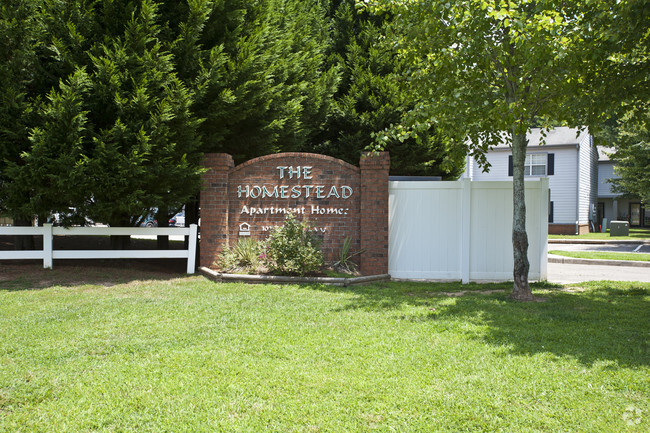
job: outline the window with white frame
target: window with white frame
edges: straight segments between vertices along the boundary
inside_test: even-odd
[[[526,176],[545,176],[547,173],[547,154],[527,154],[525,159],[524,174]]]
[[[527,154],[525,159],[524,174],[526,176],[550,176],[554,175],[555,160],[554,153],[538,153],[536,154]],[[508,155],[508,176],[513,176],[513,168],[512,155]]]

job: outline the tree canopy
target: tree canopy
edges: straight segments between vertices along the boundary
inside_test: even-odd
[[[613,127],[608,130],[609,134],[604,136],[613,147],[613,151],[609,156],[615,163],[615,173],[616,177],[610,180],[613,191],[630,197],[640,199],[643,204],[650,204],[650,111],[646,108],[640,113],[630,111]]]
[[[583,94],[580,103],[581,115],[596,126],[595,130],[599,144],[615,149],[610,156],[615,163],[617,178],[612,179],[613,191],[650,203],[650,149],[648,132],[650,128],[650,31],[650,8],[645,0],[626,0],[610,4],[603,2],[590,2],[585,12],[591,24],[590,30],[581,45],[582,57],[586,59],[580,78],[589,90]],[[600,119],[610,119],[601,124]]]
[[[0,85],[0,210],[25,221],[37,214],[41,222],[57,211],[71,223],[88,219],[121,226],[154,208],[172,211],[198,193],[202,152],[225,152],[233,155],[237,163],[260,155],[282,151],[316,151],[357,163],[360,152],[381,140],[392,156],[395,174],[437,174],[449,179],[459,176],[465,151],[457,149],[431,126],[410,137],[387,138],[375,135],[391,125],[403,124],[405,116],[423,101],[420,94],[403,92],[410,63],[398,56],[396,48],[381,44],[393,17],[389,14],[374,15],[356,8],[353,0],[310,1],[290,0],[258,0],[157,2],[153,0],[68,1],[36,0],[29,2],[7,0],[0,9]]]
[[[338,157],[356,165],[361,151],[380,147],[391,154],[391,173],[397,175],[430,175],[441,176],[445,179],[457,179],[462,172],[465,154],[462,149],[455,148],[432,126],[408,137],[389,137],[380,133],[391,126],[404,123],[406,115],[426,100],[421,94],[407,91],[407,72],[413,65],[401,55],[395,45],[383,43],[394,19],[393,14],[380,12],[374,15],[367,10],[356,8],[354,0],[330,1],[331,47],[328,53],[328,64],[339,67],[341,79],[325,124],[305,149]]]
[[[485,169],[489,168],[485,156],[486,150],[506,139],[513,149],[513,224],[514,284],[512,297],[518,299],[533,299],[528,280],[527,238],[525,226],[524,167],[527,143],[526,132],[533,126],[549,127],[558,123],[574,126],[592,126],[606,116],[602,86],[595,85],[604,76],[613,77],[613,72],[604,73],[606,62],[619,51],[633,53],[626,59],[637,58],[635,36],[625,34],[619,39],[627,41],[625,47],[607,43],[607,31],[616,33],[615,24],[621,25],[617,7],[607,2],[586,0],[577,2],[524,0],[520,1],[455,0],[450,2],[370,0],[363,3],[374,10],[389,11],[399,17],[394,28],[395,36],[391,42],[399,45],[403,54],[413,64],[410,91],[427,94],[427,103],[419,105],[411,112],[410,126],[399,125],[386,131],[387,136],[407,137],[431,125],[459,146],[464,146]],[[631,74],[619,88],[631,88],[638,78],[638,74]],[[607,30],[601,30],[593,37],[591,29],[598,23],[607,24]]]
[[[133,217],[147,213],[149,209],[166,204],[180,206],[195,190],[200,178],[197,128],[200,122],[190,112],[193,94],[175,74],[171,55],[160,38],[157,7],[156,3],[145,1],[131,11],[131,15],[121,26],[120,30],[106,26],[107,30],[121,32],[109,36],[99,33],[92,46],[83,49],[84,35],[75,35],[80,44],[65,43],[54,34],[51,42],[59,44],[59,48],[51,45],[50,50],[62,54],[58,65],[64,76],[36,107],[40,125],[32,127],[19,159],[8,161],[4,178],[4,204],[19,216],[37,215],[45,220],[51,212],[60,212],[72,222],[88,218],[113,225],[128,225]],[[67,17],[70,33],[82,27],[88,17]],[[107,16],[94,12],[95,21],[87,29],[92,29],[106,23]],[[64,75],[70,64],[76,67],[69,75]],[[41,58],[43,64],[54,61],[48,56]],[[113,6],[109,1],[106,8]]]

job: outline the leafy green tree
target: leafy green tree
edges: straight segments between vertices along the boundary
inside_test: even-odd
[[[617,127],[613,128],[610,142],[614,147],[614,151],[609,157],[616,163],[615,168],[616,178],[610,180],[614,191],[632,197],[639,198],[645,204],[650,204],[650,111],[646,104],[639,109],[640,113],[633,111],[628,112],[618,123]]]
[[[412,91],[425,94],[430,103],[417,107],[412,114],[412,123],[418,125],[435,124],[443,134],[475,156],[486,167],[485,153],[488,148],[501,142],[505,135],[512,148],[513,160],[513,224],[512,237],[514,262],[512,299],[533,300],[528,280],[529,264],[527,256],[528,240],[526,232],[524,185],[524,164],[527,144],[526,133],[533,125],[549,126],[551,122],[570,119],[570,97],[580,91],[575,79],[579,61],[573,57],[573,48],[583,37],[584,28],[579,8],[560,1],[543,1],[523,0],[518,2],[475,0],[459,0],[448,2],[413,1],[405,2],[379,0],[374,6],[388,7],[400,17],[397,25],[402,49],[413,65]],[[412,132],[396,130],[394,136],[408,136]]]
[[[583,38],[576,43],[575,57],[579,59],[578,80],[582,83],[580,95],[576,98],[575,113],[583,123],[596,126],[597,132],[599,123],[610,118],[617,119],[625,119],[624,123],[633,122],[637,124],[647,121],[648,102],[650,98],[650,31],[650,9],[646,0],[623,0],[615,2],[595,0],[580,2],[580,13],[583,18],[584,25]]]
[[[580,94],[579,115],[596,125],[599,142],[615,149],[611,157],[616,163],[616,174],[621,177],[612,181],[614,191],[640,199],[645,203],[650,203],[650,149],[648,133],[650,126],[650,12],[646,0],[623,0],[615,3],[600,1],[589,2],[584,9],[585,19],[591,24],[579,46],[581,51],[579,55],[583,60],[579,78],[585,85],[586,91]],[[598,123],[605,119],[603,125]]]

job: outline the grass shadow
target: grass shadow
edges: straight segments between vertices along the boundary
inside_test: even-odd
[[[168,280],[186,276],[186,259],[124,259],[94,260],[55,260],[53,269],[44,269],[41,261],[0,261],[0,291],[40,290],[56,286],[71,287],[86,285],[95,285],[109,287],[134,281],[151,280]]]
[[[650,283],[595,282],[586,283],[572,292],[558,285],[543,283],[533,283],[534,294],[544,298],[543,302],[521,303],[507,299],[512,283],[464,285],[457,283],[397,283],[393,282],[361,287],[335,288],[318,286],[318,290],[346,292],[353,295],[347,305],[339,310],[360,309],[379,312],[409,311],[400,319],[452,324],[466,323],[478,325],[462,328],[467,336],[491,345],[509,348],[509,354],[530,355],[545,352],[560,357],[571,357],[586,365],[603,362],[614,368],[618,366],[648,366],[650,362],[648,340],[650,325],[649,303]],[[450,294],[455,291],[466,291],[465,295],[456,297]]]
[[[43,269],[42,260],[8,260],[0,261],[0,291],[36,290],[56,286],[71,286],[89,285],[112,286],[138,280],[166,280],[186,275],[186,259],[85,259],[83,260],[54,260],[53,269]],[[105,250],[112,249],[109,236],[54,236],[54,250]],[[152,250],[158,248],[156,239],[131,238],[129,250]],[[14,236],[0,236],[0,250],[11,251],[14,247]],[[169,249],[183,249],[183,241],[169,241]],[[35,248],[42,249],[42,237],[34,236]]]

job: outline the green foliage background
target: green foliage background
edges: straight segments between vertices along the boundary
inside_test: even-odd
[[[265,154],[286,151],[321,152],[357,164],[360,152],[372,146],[376,133],[397,122],[415,102],[401,92],[399,74],[406,68],[395,52],[379,44],[388,17],[359,12],[352,0],[312,1],[285,0],[225,1],[197,0],[170,2],[115,0],[101,1],[7,0],[0,10],[0,210],[26,222],[36,215],[42,221],[58,211],[69,224],[89,219],[114,225],[132,225],[134,217],[155,209],[171,212],[198,194],[202,152],[224,152],[232,154],[237,163]],[[464,155],[454,152],[432,130],[414,139],[388,142],[396,174],[437,174],[449,177],[459,176]]]
[[[45,219],[54,211],[70,216],[70,223],[88,217],[100,222],[123,225],[154,208],[170,213],[198,195],[202,152],[227,152],[239,163],[264,154],[285,151],[319,152],[357,164],[360,151],[383,149],[391,153],[392,175],[438,175],[450,180],[459,177],[468,151],[480,159],[488,147],[516,122],[519,133],[531,125],[550,125],[560,121],[597,127],[607,117],[647,122],[648,78],[648,11],[643,0],[624,0],[613,6],[604,1],[492,3],[478,0],[457,0],[428,6],[429,2],[326,0],[196,0],[174,1],[134,0],[31,0],[4,0],[0,12],[0,211],[20,220]],[[517,101],[504,101],[500,86],[505,82],[518,85]],[[434,9],[450,18],[442,32],[431,32],[442,23],[433,14]],[[515,51],[489,51],[498,46],[511,46]]]

